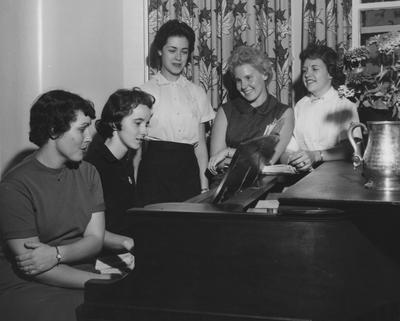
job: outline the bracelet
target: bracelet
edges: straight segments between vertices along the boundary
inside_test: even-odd
[[[231,155],[232,148],[229,148],[228,146],[228,151],[227,156],[228,158],[232,158],[234,153],[232,154]]]
[[[60,252],[58,246],[55,246],[56,251],[56,255],[57,263],[56,265],[59,265],[61,262],[62,257]]]
[[[320,158],[320,162],[323,162],[324,160],[323,156],[323,152],[321,149],[319,152]]]
[[[202,188],[201,191],[201,193],[204,193],[209,191],[209,188]]]

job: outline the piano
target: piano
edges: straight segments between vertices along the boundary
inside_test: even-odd
[[[324,164],[280,195],[280,211],[277,216],[266,213],[248,213],[245,208],[254,205],[254,199],[265,198],[276,179],[271,177],[264,187],[245,189],[230,198],[226,207],[203,202],[208,197],[202,194],[196,198],[197,202],[163,204],[130,210],[126,233],[135,239],[136,268],[122,279],[109,281],[91,280],[85,285],[85,300],[78,310],[79,321],[176,320],[203,321],[320,320],[398,320],[400,315],[399,215],[400,193],[389,194],[365,190],[358,182],[361,178],[347,162],[332,162]],[[247,201],[241,210],[234,198]]]
[[[400,214],[400,193],[364,190],[361,174],[355,172],[349,162],[326,162],[277,196],[281,205],[277,214],[249,211],[259,200],[268,197],[278,184],[279,176],[269,176],[256,180],[259,169],[273,153],[273,148],[279,139],[272,135],[253,140],[239,147],[224,178],[218,188],[182,203],[157,204],[129,210],[125,233],[135,239],[135,269],[121,279],[108,281],[90,280],[85,286],[84,302],[77,310],[78,320],[83,321],[167,321],[227,321],[350,320],[400,320]]]

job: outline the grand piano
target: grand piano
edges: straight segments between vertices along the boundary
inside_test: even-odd
[[[250,321],[269,320],[400,320],[400,290],[399,219],[400,193],[371,191],[364,188],[361,174],[354,171],[350,163],[338,161],[325,163],[277,196],[281,205],[277,214],[248,212],[258,200],[268,197],[276,184],[278,177],[266,177],[261,184],[244,188],[217,204],[206,201],[212,193],[201,195],[184,203],[157,204],[146,208],[130,210],[126,233],[135,239],[135,269],[123,278],[110,281],[92,280],[86,283],[84,302],[77,312],[80,321],[105,320],[125,321],[130,320]]]

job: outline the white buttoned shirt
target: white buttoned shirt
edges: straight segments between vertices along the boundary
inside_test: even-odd
[[[312,98],[312,96],[305,96],[294,106],[295,125],[292,137],[287,147],[287,151],[308,150],[312,151],[317,150],[326,150],[332,148],[342,141],[347,139],[347,130],[352,122],[359,122],[359,118],[357,110],[357,105],[344,98],[340,98],[337,92],[332,86],[321,98]],[[357,128],[354,132],[356,137],[361,137],[361,131]]]
[[[195,144],[199,141],[199,124],[212,120],[215,116],[215,113],[204,90],[200,87],[187,80],[184,76],[180,76],[177,81],[168,81],[159,71],[153,78],[141,86],[141,89],[149,93],[155,97],[155,103],[152,108],[152,116],[149,123],[148,134],[151,138],[167,141],[180,143]]]

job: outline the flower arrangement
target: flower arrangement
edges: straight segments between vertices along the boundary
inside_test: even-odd
[[[339,87],[338,91],[340,95],[358,103],[360,108],[371,108],[392,111],[391,116],[392,119],[400,119],[400,77],[399,73],[400,69],[400,32],[392,32],[374,36],[368,40],[366,46],[363,46],[345,51],[343,59],[343,69],[345,76],[345,84]]]

